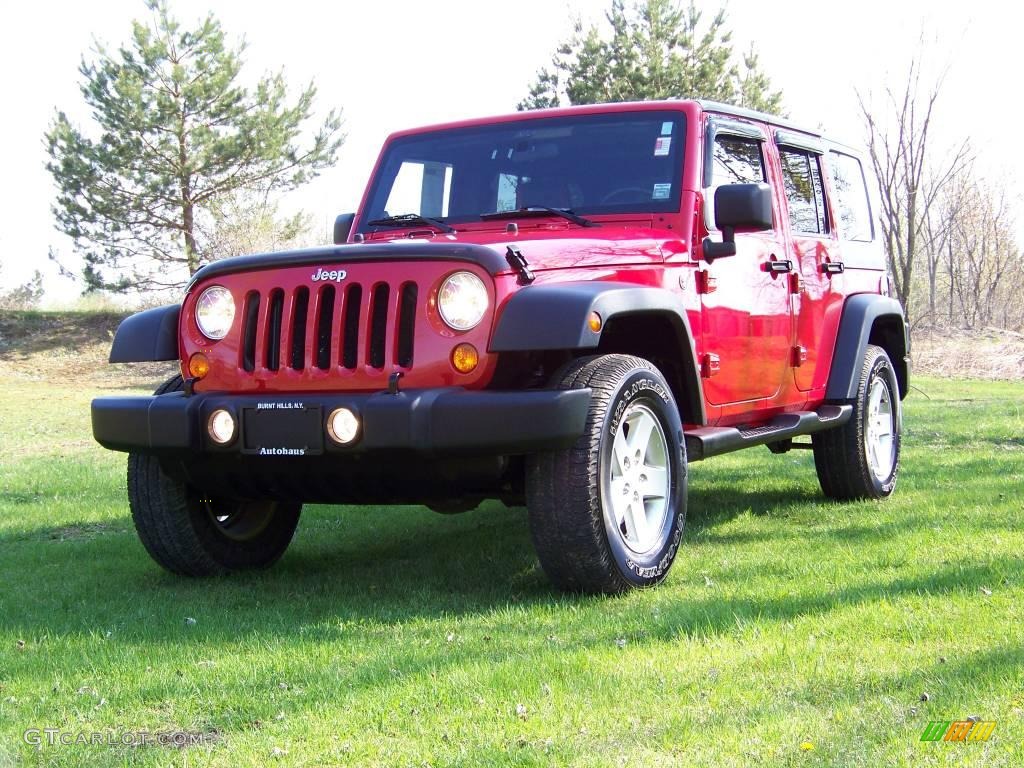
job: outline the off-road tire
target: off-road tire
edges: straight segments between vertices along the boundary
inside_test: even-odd
[[[825,495],[837,500],[878,499],[889,496],[894,491],[900,466],[902,413],[897,379],[892,363],[885,350],[875,345],[867,345],[857,395],[853,402],[854,411],[849,421],[841,427],[816,434],[812,438],[815,463],[819,483]],[[891,469],[879,478],[873,470],[869,456],[869,398],[872,386],[876,381],[885,388],[891,407],[891,424],[893,445]]]
[[[154,561],[172,573],[198,577],[218,575],[233,571],[266,568],[278,560],[287,548],[294,534],[301,511],[301,504],[264,501],[237,502],[216,500],[191,488],[185,483],[165,473],[158,458],[147,454],[130,453],[128,457],[127,480],[130,505],[134,525],[145,548]],[[182,376],[175,376],[159,387],[154,394],[158,395],[183,390]]]
[[[527,466],[527,501],[531,534],[542,568],[556,586],[567,591],[595,593],[620,593],[633,588],[653,586],[664,579],[677,554],[685,523],[687,483],[685,448],[678,409],[667,382],[654,365],[637,357],[616,354],[577,359],[555,376],[552,385],[560,389],[590,388],[593,393],[583,435],[570,448],[530,456]],[[606,502],[605,474],[610,472],[616,430],[638,406],[653,416],[660,426],[664,459],[669,472],[669,492],[665,495],[664,522],[650,529],[658,533],[656,543],[646,552],[633,552],[613,523],[613,506]]]

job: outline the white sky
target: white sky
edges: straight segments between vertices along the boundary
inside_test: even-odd
[[[571,14],[598,20],[611,0],[448,0],[351,3],[293,0],[283,5],[237,0],[173,0],[174,13],[188,25],[212,9],[230,35],[247,39],[246,71],[250,76],[284,67],[288,81],[298,86],[314,78],[319,88],[319,107],[342,106],[347,136],[337,166],[286,200],[285,207],[307,209],[323,224],[325,236],[335,214],[354,209],[383,139],[392,131],[436,122],[513,111],[539,68],[571,30]],[[923,31],[932,42],[930,60],[935,66],[950,65],[938,117],[944,145],[970,134],[981,167],[1004,182],[1018,201],[1024,192],[1024,151],[1013,145],[1024,117],[1020,89],[1021,5],[983,0],[968,3],[879,0],[835,3],[822,0],[728,0],[728,22],[740,49],[755,42],[765,71],[783,92],[790,116],[857,144],[863,135],[853,88],[880,91],[890,74],[897,79]],[[4,105],[0,136],[7,155],[0,193],[0,290],[15,286],[42,269],[50,302],[72,300],[80,289],[57,275],[46,254],[51,245],[72,265],[70,243],[55,230],[49,209],[54,195],[42,137],[58,106],[81,124],[87,117],[78,89],[78,63],[95,39],[114,46],[128,39],[131,19],[147,15],[142,0],[106,0],[94,3],[0,0],[0,67]],[[719,4],[698,2],[711,15]]]

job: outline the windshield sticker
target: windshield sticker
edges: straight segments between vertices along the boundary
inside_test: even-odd
[[[665,156],[669,155],[671,147],[671,137],[662,136],[656,139],[654,151],[654,156]]]
[[[652,200],[662,200],[669,199],[671,194],[671,183],[656,183],[653,185]]]
[[[662,123],[661,131],[661,135],[665,136],[667,135],[671,135],[673,130],[673,122],[667,121]]]

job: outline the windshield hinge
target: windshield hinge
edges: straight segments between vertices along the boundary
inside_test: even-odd
[[[521,285],[527,285],[531,283],[535,280],[535,276],[529,268],[528,263],[522,253],[515,246],[508,246],[506,254],[506,259],[509,264],[518,274],[518,283]]]

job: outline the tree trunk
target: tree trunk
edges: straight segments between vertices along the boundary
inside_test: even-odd
[[[184,111],[179,118],[178,148],[179,152],[179,177],[182,212],[182,226],[184,238],[185,256],[190,276],[196,273],[199,267],[194,228],[194,206],[191,196],[191,176],[188,170],[188,153],[186,141],[186,129]]]

